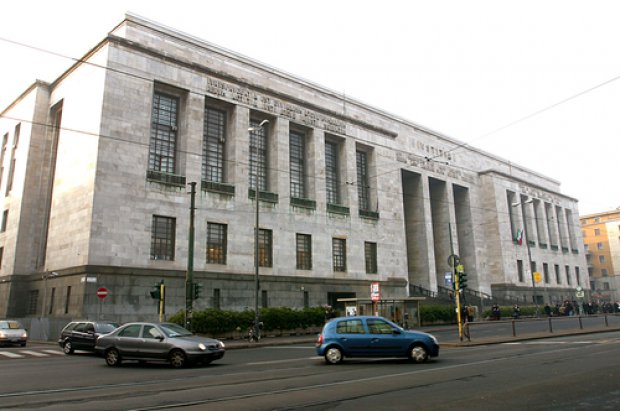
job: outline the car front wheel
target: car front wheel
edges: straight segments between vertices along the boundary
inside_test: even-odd
[[[324,357],[327,364],[337,364],[343,361],[343,355],[341,350],[337,347],[329,347],[325,353]]]
[[[63,352],[68,355],[73,354],[74,351],[71,341],[66,340],[63,344]]]
[[[170,353],[169,360],[170,364],[175,368],[180,368],[184,366],[186,362],[186,357],[184,353],[179,350],[175,350]]]
[[[106,350],[105,358],[106,364],[109,366],[117,366],[121,364],[122,360],[119,351],[114,348],[112,348],[107,351]]]
[[[410,360],[416,363],[420,363],[425,362],[428,358],[428,353],[425,347],[420,345],[416,345],[416,346],[411,347],[409,351],[409,356]]]

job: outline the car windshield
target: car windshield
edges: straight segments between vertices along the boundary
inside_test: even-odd
[[[168,337],[174,337],[191,336],[192,334],[191,332],[183,327],[176,324],[170,323],[163,323],[165,324],[160,324],[161,328]]]
[[[101,333],[108,333],[114,331],[117,327],[118,329],[119,325],[115,323],[97,323],[96,325],[96,329]]]
[[[0,329],[22,329],[23,327],[19,322],[15,321],[0,321]]]

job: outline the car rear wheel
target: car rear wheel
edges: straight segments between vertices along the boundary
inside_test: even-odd
[[[121,364],[122,360],[120,354],[117,349],[114,348],[108,349],[105,354],[105,360],[107,365],[110,366],[117,366]]]
[[[169,357],[169,361],[173,368],[179,368],[183,367],[186,363],[186,355],[180,350],[174,350],[170,353]]]
[[[63,352],[68,355],[73,354],[74,350],[71,341],[66,340],[63,344]]]
[[[327,364],[337,364],[343,361],[343,355],[341,350],[337,347],[329,347],[326,351],[324,357]]]
[[[411,347],[409,351],[409,356],[410,360],[416,363],[420,363],[425,362],[428,358],[428,353],[425,347],[420,345],[416,345],[416,346]]]

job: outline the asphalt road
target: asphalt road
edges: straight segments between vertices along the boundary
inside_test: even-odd
[[[620,331],[546,339],[442,349],[439,358],[424,364],[416,365],[400,359],[346,359],[342,365],[330,366],[314,354],[312,343],[229,350],[225,358],[210,365],[176,370],[166,365],[129,363],[117,368],[107,367],[102,359],[88,354],[68,356],[54,355],[43,357],[7,358],[0,361],[0,409],[39,410],[153,410],[172,409],[195,410],[422,410],[561,410],[620,409]],[[50,345],[30,345],[29,351],[50,350]]]

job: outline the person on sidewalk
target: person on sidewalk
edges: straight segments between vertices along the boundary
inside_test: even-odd
[[[520,309],[520,308],[516,303],[513,308],[513,318],[515,319],[519,319],[521,314]]]

